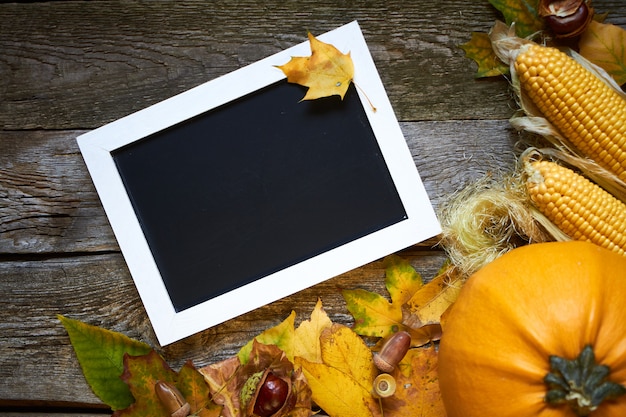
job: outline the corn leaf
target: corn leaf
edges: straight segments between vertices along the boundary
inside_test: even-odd
[[[579,44],[580,54],[587,59],[605,70],[612,76],[619,85],[626,84],[626,30],[616,25],[601,23],[592,20],[587,28],[581,37]]]
[[[67,332],[86,380],[96,395],[106,404],[114,410],[124,409],[133,403],[134,399],[129,388],[120,378],[124,370],[124,355],[145,355],[153,350],[150,346],[121,334],[84,323],[80,321],[57,315]]]
[[[509,67],[497,57],[492,47],[491,41],[487,33],[483,33],[473,32],[470,41],[459,46],[464,50],[467,58],[474,60],[478,64],[478,69],[475,75],[476,78],[480,78],[497,76],[509,73]]]
[[[506,24],[510,26],[514,22],[517,36],[524,38],[529,36],[543,29],[544,25],[543,19],[539,16],[538,12],[539,0],[489,0],[490,4],[500,11],[505,19]]]

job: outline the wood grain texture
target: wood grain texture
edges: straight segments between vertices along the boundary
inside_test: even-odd
[[[5,98],[0,104],[0,125],[5,129],[93,128],[128,114],[305,40],[307,29],[317,35],[354,20],[359,21],[396,111],[401,120],[433,120],[507,117],[510,113],[505,88],[495,95],[479,83],[472,83],[474,67],[466,61],[458,45],[468,40],[471,29],[487,31],[497,15],[486,2],[454,1],[439,2],[403,1],[346,1],[323,3],[314,0],[263,2],[249,0],[233,2],[136,2],[112,3],[108,8],[101,2],[58,2],[12,5],[0,5],[0,32],[0,70],[9,76],[0,80],[0,94]],[[505,80],[495,82],[504,87]]]
[[[0,306],[2,312],[0,354],[0,399],[76,402],[97,405],[99,401],[87,386],[64,329],[55,316],[59,314],[126,334],[158,348],[158,344],[122,257],[118,254],[110,254],[31,261],[0,262],[0,286],[3,296]],[[198,367],[222,360],[235,354],[245,343],[263,330],[277,324],[286,318],[293,309],[297,314],[297,323],[309,318],[319,296],[333,322],[350,325],[352,321],[341,294],[341,289],[362,288],[385,294],[383,261],[377,261],[263,307],[159,350],[174,369],[179,369],[186,360],[192,360]],[[413,248],[400,253],[427,279],[432,278],[445,259],[440,251],[427,251]]]
[[[82,131],[0,131],[0,141],[3,151],[0,155],[0,254],[38,254],[83,252],[119,251],[118,247],[75,140]],[[448,193],[461,187],[469,180],[485,174],[485,169],[505,171],[513,166],[514,156],[511,150],[516,137],[506,121],[481,121],[403,122],[401,126],[430,197],[435,205]]]
[[[385,294],[382,261],[374,262],[171,345],[160,349],[74,139],[80,134],[210,80],[305,40],[307,29],[316,35],[358,19],[427,191],[435,207],[468,182],[483,175],[509,172],[515,161],[514,146],[518,138],[507,122],[515,107],[506,79],[474,80],[475,66],[458,46],[469,40],[471,31],[487,32],[499,14],[486,1],[464,0],[429,2],[416,0],[262,1],[102,1],[0,3],[0,294],[0,415],[37,415],[56,410],[58,415],[92,415],[78,410],[94,408],[93,415],[108,411],[87,386],[66,334],[56,317],[57,313],[126,334],[155,346],[175,370],[190,358],[198,367],[230,357],[253,336],[283,320],[294,309],[298,322],[307,318],[320,296],[333,322],[352,324],[340,292],[344,288],[363,288]],[[432,277],[445,258],[433,239],[401,252],[426,278]],[[594,0],[597,12],[610,11],[609,21],[626,27],[626,10],[622,0]]]

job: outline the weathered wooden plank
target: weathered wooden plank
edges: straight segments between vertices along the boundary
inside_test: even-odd
[[[106,6],[101,3],[62,2],[0,5],[0,72],[4,73],[0,80],[0,127],[7,129],[42,128],[92,128],[140,109],[304,40],[306,29],[318,34],[353,20],[360,22],[394,106],[401,120],[427,120],[505,118],[510,114],[510,96],[505,92],[506,80],[474,81],[475,67],[458,47],[469,39],[471,31],[487,32],[499,14],[487,2],[449,1],[444,2],[400,1],[320,4],[314,0],[291,2],[263,2],[244,0],[235,2],[145,2]],[[626,11],[619,0],[595,0],[596,10],[612,10],[608,20],[626,26]]]
[[[81,131],[50,131],[0,132],[0,253],[11,254],[115,251],[119,249],[75,141]],[[435,205],[450,192],[459,188],[470,179],[485,173],[485,169],[504,170],[512,166],[514,159],[511,149],[516,136],[506,121],[449,121],[445,122],[406,122],[401,125],[430,197]]]
[[[3,295],[0,305],[0,380],[0,399],[51,401],[64,401],[89,404],[99,403],[86,384],[64,329],[55,316],[60,314],[123,333],[159,348],[122,257],[117,254],[106,255],[51,259],[39,261],[0,262],[0,291]],[[318,298],[322,299],[325,309],[333,321],[350,325],[352,321],[340,291],[346,288],[363,288],[385,294],[383,261],[377,261],[190,337],[159,350],[174,369],[179,369],[186,360],[192,360],[198,367],[233,356],[245,343],[263,330],[277,324],[289,315],[292,310],[297,313],[297,323],[308,318]],[[426,251],[412,248],[401,252],[426,279],[432,278],[444,260],[441,251]]]
[[[101,2],[48,2],[23,5],[0,4],[0,72],[4,73],[0,80],[0,127],[7,129],[71,129],[96,127],[305,40],[308,29],[317,35],[353,20],[359,21],[393,103],[401,120],[424,120],[500,118],[510,115],[505,80],[485,83],[473,81],[475,67],[458,46],[469,39],[471,30],[487,31],[498,14],[488,3],[459,0],[440,2],[405,1],[321,3],[314,0],[283,2],[244,0],[235,2],[130,2],[121,7],[114,2],[108,7]]]

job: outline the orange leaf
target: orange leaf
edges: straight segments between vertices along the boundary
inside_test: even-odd
[[[320,41],[309,32],[308,36],[312,51],[310,57],[292,57],[288,63],[278,67],[287,75],[288,82],[299,84],[310,88],[302,100],[310,100],[334,95],[338,95],[343,98],[354,76],[354,68],[350,53],[344,54],[332,45]]]
[[[587,28],[581,37],[579,44],[580,54],[588,60],[602,68],[610,74],[620,86],[626,82],[626,30],[615,25],[596,22],[592,21]]]
[[[438,358],[436,349],[432,345],[427,348],[411,349],[392,374],[396,380],[397,386],[395,394],[382,400],[384,416],[389,417],[445,417],[446,415],[441,398],[438,380],[437,369]]]

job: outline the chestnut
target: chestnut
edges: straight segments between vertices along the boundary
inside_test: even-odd
[[[586,28],[593,16],[593,9],[587,0],[542,0],[539,7],[539,13],[544,19],[548,27],[557,38],[570,38],[580,35]]]
[[[410,347],[411,341],[411,337],[409,333],[405,331],[399,331],[391,336],[383,345],[379,353],[374,355],[374,363],[380,371],[389,373],[393,371],[398,363],[404,358]]]
[[[254,405],[254,414],[263,417],[270,417],[283,407],[289,393],[289,386],[287,382],[276,376],[270,371],[266,376],[262,384],[259,388],[257,396]]]

